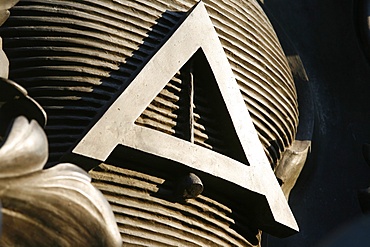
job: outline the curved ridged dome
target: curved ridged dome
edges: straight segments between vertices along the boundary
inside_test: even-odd
[[[78,141],[96,116],[126,87],[132,75],[140,69],[197,1],[191,0],[160,0],[156,1],[138,0],[86,0],[82,1],[66,0],[21,0],[11,11],[11,16],[0,30],[0,34],[4,40],[4,49],[10,59],[10,78],[25,87],[31,96],[44,107],[48,115],[47,133],[50,145],[50,163],[55,162]],[[250,246],[258,244],[257,230],[249,225],[239,201],[231,200],[226,196],[211,191],[184,206],[152,195],[160,190],[165,191],[172,189],[166,183],[171,173],[158,175],[155,167],[145,174],[134,170],[123,169],[108,165],[101,165],[90,172],[96,186],[100,188],[111,204],[125,244],[171,246],[181,243],[187,246],[237,246],[241,245]],[[261,8],[255,0],[245,1],[232,0],[226,1],[214,1],[206,0],[205,5],[218,34],[254,123],[270,160],[274,166],[281,154],[294,140],[298,122],[297,96],[292,76],[283,52],[271,25]],[[176,74],[143,114],[135,122],[175,136],[181,118],[181,97],[184,85],[180,74]],[[227,155],[231,147],[222,142],[222,134],[219,127],[214,127],[212,116],[217,115],[217,109],[210,113],[206,108],[207,88],[196,88],[200,93],[196,95],[194,101],[198,108],[195,112],[194,143]],[[135,162],[131,166],[138,167]]]
[[[1,35],[4,39],[4,49],[10,60],[10,78],[23,85],[36,100],[46,109],[49,118],[46,130],[50,143],[50,161],[55,161],[73,146],[99,111],[118,93],[127,85],[128,79],[156,50],[165,37],[177,24],[185,12],[195,5],[196,1],[189,0],[173,1],[160,0],[156,1],[111,1],[89,0],[82,1],[62,0],[21,0],[12,10],[11,16],[1,29]],[[254,1],[244,1],[242,6],[239,0],[227,1],[204,1],[228,58],[261,140],[272,163],[276,163],[282,153],[294,140],[298,122],[297,98],[293,79],[282,49],[270,23],[259,5]]]
[[[226,197],[221,196],[215,200],[205,195],[198,196],[195,200],[190,200],[185,204],[171,202],[162,198],[167,193],[172,191],[176,186],[176,181],[166,178],[165,180],[159,176],[147,175],[154,174],[150,171],[143,173],[124,168],[117,167],[106,164],[102,164],[90,172],[94,184],[108,199],[116,216],[117,223],[121,231],[124,246],[202,246],[253,246],[259,242],[256,237],[257,229],[252,229],[246,226],[249,222],[248,218],[243,214],[242,209],[237,207],[233,202]]]

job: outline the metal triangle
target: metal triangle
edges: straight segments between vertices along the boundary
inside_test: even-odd
[[[261,203],[266,205],[254,205],[256,212],[250,212],[254,215],[261,208],[269,209],[270,211],[254,217],[259,228],[273,235],[280,236],[290,235],[298,231],[298,226],[271,168],[255,129],[224,51],[204,5],[201,1],[190,12],[184,21],[138,74],[125,90],[77,145],[74,149],[73,153],[105,162],[118,144],[182,164],[196,170],[201,171],[231,183],[245,190],[261,195],[266,199],[258,202],[250,201],[246,198],[241,199],[250,204]],[[180,139],[151,129],[136,125],[135,121],[158,94],[172,77],[194,54],[199,48],[203,51],[214,74],[219,89],[244,152],[249,164],[247,165],[207,149]]]

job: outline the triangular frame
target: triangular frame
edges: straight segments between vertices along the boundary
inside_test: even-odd
[[[190,12],[184,21],[151,59],[147,63],[125,90],[77,145],[72,152],[76,154],[85,156],[105,162],[117,145],[122,145],[183,164],[189,167],[228,181],[243,188],[265,196],[273,219],[267,219],[268,229],[276,229],[277,235],[281,235],[281,231],[289,234],[298,231],[298,226],[271,168],[247,109],[220,41],[203,3],[199,2]],[[213,151],[161,132],[148,128],[136,125],[135,121],[158,94],[172,77],[194,54],[200,47],[203,51],[216,78],[218,86],[240,142],[250,165],[244,164]],[[269,230],[272,235],[275,230]],[[267,215],[263,215],[264,221]]]
[[[207,127],[210,127],[202,123],[203,115],[197,108],[199,106],[195,98],[199,98],[199,86],[203,87],[203,90],[207,89],[206,95],[203,95],[203,100],[207,101],[204,97],[212,97],[208,98],[207,104],[201,104],[202,107],[214,112],[217,111],[217,116],[213,116],[211,120],[212,122],[222,123],[215,128],[215,124],[213,124],[213,131],[219,132],[217,138],[226,145],[228,150],[220,150],[219,153],[246,164],[249,164],[235,131],[227,109],[218,87],[212,70],[203,51],[200,47],[178,72],[186,74],[186,78],[181,81],[184,92],[183,90],[179,96],[179,101],[186,101],[180,107],[185,114],[177,117],[188,118],[182,122],[177,122],[173,128],[176,132],[176,128],[180,129],[184,136],[172,135],[174,136],[187,141],[196,143],[195,137],[196,133],[195,129],[195,124],[201,124],[206,129],[202,133],[206,135],[210,134],[211,138],[216,136],[207,132]],[[208,142],[206,139],[204,143],[211,145],[213,150],[219,148],[215,143]],[[146,126],[143,124],[138,124],[136,119],[135,123],[141,126],[161,131],[153,126]],[[199,120],[196,120],[195,114],[199,113]],[[166,84],[162,89],[162,90],[166,88]],[[187,130],[189,133],[184,134]],[[206,76],[204,74],[211,73]],[[180,127],[176,125],[180,123]],[[159,93],[156,98],[161,94]]]

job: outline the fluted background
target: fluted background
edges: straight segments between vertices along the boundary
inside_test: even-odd
[[[11,11],[11,16],[0,30],[4,43],[4,49],[10,60],[10,78],[24,86],[28,91],[45,109],[48,115],[47,133],[50,145],[50,164],[54,163],[80,139],[93,119],[128,85],[130,77],[139,70],[190,8],[197,3],[192,0],[169,0],[148,1],[119,0],[115,1],[101,0],[21,0]],[[294,141],[298,120],[297,97],[292,76],[276,35],[262,9],[255,0],[243,1],[236,0],[222,1],[205,0],[205,5],[221,41],[246,103],[272,166],[276,165],[281,153]],[[106,165],[90,172],[97,187],[101,189],[113,207],[125,246],[176,246],[181,243],[185,246],[250,246],[255,244],[256,231],[248,228],[248,223],[243,217],[243,212],[236,212],[216,199],[202,196],[188,204],[182,205],[150,196],[164,180],[160,177]],[[173,78],[135,123],[174,135],[178,135],[182,120],[181,109],[184,84],[179,73]],[[207,113],[207,88],[195,88],[200,94],[195,95],[195,143],[230,156],[233,152],[222,136],[222,127],[215,125],[211,119],[217,119],[217,108]],[[238,201],[230,203],[238,206]]]
[[[189,10],[196,2],[188,0],[174,1],[112,1],[92,0],[78,1],[62,0],[21,0],[12,10],[10,18],[1,29],[0,35],[4,37],[4,48],[10,59],[10,78],[25,86],[32,97],[42,104],[46,110],[49,118],[46,130],[50,143],[50,162],[55,162],[76,142],[94,117],[128,82],[130,75],[139,69],[173,27],[177,24],[183,13]],[[293,79],[278,40],[269,21],[256,1],[231,1],[204,1],[213,23],[219,36],[256,127],[270,161],[274,165],[284,150],[294,139],[298,122],[297,99]],[[175,123],[168,121],[166,129],[170,133]],[[208,132],[203,138],[213,138]]]
[[[102,164],[90,172],[94,186],[101,190],[109,201],[115,213],[118,226],[121,231],[123,246],[185,246],[189,247],[218,246],[256,246],[259,241],[258,231],[250,226],[250,222],[241,211],[232,210],[235,206],[235,202],[229,201],[228,205],[220,203],[220,195],[217,200],[202,195],[183,204],[171,202],[162,198],[171,195],[176,187],[176,179],[165,179],[159,175],[149,175],[150,171],[145,173],[135,171],[106,164]]]

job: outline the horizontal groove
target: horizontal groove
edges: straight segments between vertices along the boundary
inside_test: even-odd
[[[88,97],[97,98],[103,101],[107,101],[111,99],[111,95],[106,92],[106,91],[99,88],[95,88],[82,86],[35,86],[27,89],[30,95],[36,98],[37,97],[42,97],[43,95],[56,96],[67,96],[74,95],[74,96],[83,98]]]
[[[199,141],[206,142],[204,143],[208,144],[212,146],[212,149],[219,147],[224,147],[226,144],[224,140],[218,139],[212,136],[207,135],[207,134],[202,132],[197,129],[195,129],[194,132],[194,138]]]
[[[272,26],[264,12],[256,1],[248,1],[248,3],[243,6],[245,8],[240,8],[240,3],[237,1],[229,1],[222,4],[229,10],[230,15],[227,15],[228,19],[232,19],[236,18],[238,19],[238,23],[242,23],[247,24],[250,22],[252,23],[251,27],[256,27],[255,29],[262,33],[260,36],[270,41],[272,43],[270,45],[274,47],[279,47],[279,42],[273,29]],[[216,9],[218,4],[210,0],[207,6],[214,5],[214,9]],[[220,11],[216,11],[215,14]],[[279,52],[283,53],[281,50]],[[212,13],[209,14],[212,16]],[[207,11],[211,12],[210,10]]]
[[[61,24],[68,25],[72,25],[75,27],[83,27],[85,31],[86,29],[95,30],[99,32],[110,32],[114,36],[119,32],[127,32],[135,36],[145,31],[146,26],[142,25],[144,22],[136,23],[127,18],[125,22],[119,19],[111,22],[107,16],[101,17],[97,15],[92,15],[83,11],[72,10],[59,6],[58,11],[54,7],[40,6],[34,6],[31,8],[23,8],[20,6],[12,10],[18,12],[17,15],[12,17],[12,21],[19,22],[25,21],[25,17],[27,17],[27,21],[34,23],[45,23],[57,26]],[[156,25],[156,29],[152,29],[153,36],[157,36],[157,39],[164,35],[170,31],[169,26],[163,25],[163,23],[153,23],[150,25]],[[22,8],[25,15],[31,10],[38,12],[39,15],[28,16],[30,15],[22,16]],[[43,12],[47,14],[51,13],[55,11],[56,16],[48,16],[46,19]],[[117,25],[118,22],[122,25]],[[144,23],[147,24],[151,23]]]
[[[251,21],[241,22],[238,23],[232,20],[236,17],[232,18],[222,18],[214,19],[214,23],[218,31],[222,31],[226,34],[230,35],[230,37],[234,36],[235,40],[245,45],[249,45],[249,43],[253,43],[258,48],[258,52],[261,52],[268,57],[272,59],[273,62],[285,72],[284,74],[288,77],[292,77],[287,63],[284,58],[284,55],[279,44],[276,39],[274,43],[266,42],[266,38],[274,36],[276,37],[275,33],[272,30],[274,29],[270,28],[273,33],[269,35],[265,33],[261,35],[260,31],[264,29],[263,26],[256,26],[254,22],[250,25]],[[235,38],[242,32],[244,38],[248,38],[249,42],[244,42],[243,40]],[[248,47],[251,49],[254,49],[253,45]],[[222,12],[218,15],[222,16]],[[243,26],[239,24],[243,22]],[[219,21],[223,19],[225,21]],[[221,28],[217,28],[218,25]]]
[[[166,177],[170,174],[166,173],[158,173],[157,169],[155,173],[160,175],[155,176],[147,173],[143,173],[132,170],[103,163],[97,167],[93,171],[95,179],[100,180],[98,179],[102,177],[109,180],[115,181],[117,176],[128,181],[132,181],[132,179],[146,183],[152,184],[156,186],[164,186],[165,179],[160,177]],[[207,197],[200,195],[194,200],[187,201],[189,205],[193,205],[197,207],[202,211],[210,211],[218,217],[222,217],[224,222],[226,220],[227,222],[234,223],[226,216],[232,213],[240,218],[239,214],[237,212],[233,212],[230,208],[217,201],[211,199]],[[172,185],[170,184],[166,187],[171,187]],[[109,174],[114,175],[116,176],[109,176]],[[223,214],[219,214],[220,211]]]
[[[127,81],[127,77],[115,76],[114,77],[113,72],[109,78],[103,78],[93,77],[81,75],[74,76],[70,76],[70,80],[68,75],[61,75],[57,76],[53,75],[36,75],[21,79],[22,81],[26,81],[30,83],[30,86],[27,88],[50,89],[57,91],[59,89],[69,90],[73,91],[73,89],[85,88],[89,92],[101,92],[108,95],[113,93],[117,91],[121,87],[128,84]]]
[[[274,74],[266,64],[256,62],[254,59],[249,56],[243,56],[246,55],[236,52],[230,51],[229,44],[225,44],[225,51],[233,53],[233,56],[229,60],[230,64],[234,67],[233,70],[236,71],[241,71],[246,72],[252,74],[256,77],[261,78],[265,82],[265,86],[271,88],[270,91],[275,92],[277,97],[282,97],[282,99],[288,102],[296,102],[296,95],[294,87],[287,87],[287,83],[284,82],[290,80],[286,78],[276,78],[277,74]],[[240,62],[244,62],[244,66],[239,66]],[[296,111],[295,108],[291,110]]]
[[[96,44],[108,45],[117,49],[121,47],[129,47],[133,45],[136,49],[139,46],[148,50],[152,50],[157,47],[158,43],[157,41],[156,44],[149,42],[143,42],[142,39],[138,38],[134,40],[132,39],[127,39],[123,38],[119,40],[117,39],[109,39],[109,34],[105,35],[95,36],[95,33],[90,31],[84,31],[76,30],[72,28],[64,27],[60,27],[52,26],[54,27],[46,26],[30,26],[26,27],[12,27],[10,30],[6,27],[2,28],[4,32],[9,31],[22,33],[22,36],[43,36],[47,35],[50,37],[57,36],[64,36],[76,38],[89,39]],[[11,21],[11,18],[8,19]]]
[[[156,97],[153,101],[152,104],[163,107],[166,109],[172,110],[175,111],[173,110],[178,110],[181,108],[176,104],[172,104],[174,103],[160,97]]]
[[[298,115],[295,115],[295,113],[286,107],[283,102],[281,102],[279,98],[269,97],[270,92],[266,90],[266,91],[257,83],[253,83],[253,81],[246,83],[240,83],[244,79],[241,77],[239,77],[239,74],[236,74],[236,78],[239,85],[240,91],[245,93],[248,97],[252,97],[266,106],[270,107],[266,109],[271,109],[272,112],[276,113],[276,116],[280,115],[283,123],[286,121],[292,122],[288,128],[293,130],[297,127],[298,123]],[[289,124],[288,122],[284,125]]]
[[[42,96],[38,97],[33,97],[36,101],[42,105],[47,106],[45,105],[56,106],[62,106],[75,105],[76,101],[82,106],[89,107],[87,108],[100,109],[103,105],[101,99],[90,98],[73,96],[57,97],[49,97]]]
[[[214,147],[211,145],[207,143],[205,143],[203,138],[199,138],[196,134],[194,137],[194,144],[198,145],[211,150],[214,150]]]
[[[168,117],[161,114],[156,114],[150,110],[148,109],[147,109],[141,114],[142,115],[138,118],[142,120],[136,120],[139,121],[144,121],[147,119],[149,119],[160,124],[166,125],[170,128],[173,128],[178,123],[173,119]]]
[[[79,37],[69,37],[50,36],[46,37],[10,37],[3,41],[8,48],[6,50],[10,57],[23,57],[25,53],[30,53],[45,54],[46,52],[53,53],[76,53],[78,48],[84,55],[94,52],[95,56],[107,58],[106,57],[111,55],[111,59],[120,62],[124,62],[128,57],[131,60],[143,61],[153,51],[148,50],[143,47],[140,47],[140,51],[135,51],[135,59],[132,56],[136,46],[130,45],[119,49],[115,46],[108,45],[103,42],[99,42],[85,38]],[[25,41],[33,45],[29,47],[23,47]],[[51,47],[40,46],[40,43],[48,43]],[[6,32],[2,35],[5,36]]]
[[[148,195],[144,197],[143,192],[144,194],[156,191],[156,185],[151,185],[139,183],[136,182],[132,184],[133,181],[130,178],[130,185],[116,183],[117,188],[113,185],[111,180],[120,181],[109,175],[107,175],[109,181],[105,181],[104,174],[98,173],[99,180],[95,181],[95,172],[90,172],[90,175],[94,178],[93,183],[104,193],[115,209],[116,202],[118,207],[122,203],[122,213],[124,214],[134,210],[131,215],[134,216],[139,217],[140,214],[135,212],[143,211],[141,218],[142,217],[148,218],[152,220],[170,217],[174,219],[162,223],[174,225],[173,224],[181,219],[180,214],[190,215],[185,218],[189,227],[192,225],[197,226],[199,230],[209,232],[207,233],[217,238],[221,237],[209,230],[206,230],[201,222],[207,220],[212,228],[218,229],[222,232],[225,231],[230,232],[227,234],[235,234],[230,230],[219,225],[222,221],[208,218],[204,218],[204,210],[208,208],[208,206],[202,207],[203,203],[195,202],[199,205],[193,205],[183,206],[167,202]],[[143,186],[140,193],[136,192],[138,190],[131,187]],[[140,206],[137,200],[142,201],[139,203],[150,203],[146,206]],[[219,212],[216,211],[212,213],[216,216],[221,216]],[[192,217],[196,217],[196,221],[189,219],[191,213]],[[229,218],[227,225],[233,223]],[[178,225],[183,227],[185,222]],[[200,211],[199,211],[193,206],[199,207]],[[149,209],[155,210],[155,213]],[[241,241],[244,238],[239,237]],[[224,236],[226,239],[230,237]],[[150,189],[151,186],[154,189]],[[203,213],[198,213],[202,211]]]
[[[296,120],[298,115],[297,108],[297,101],[291,101],[288,99],[277,90],[279,89],[267,84],[270,83],[260,76],[255,71],[251,70],[237,69],[239,70],[234,71],[235,76],[241,87],[246,85],[250,85],[250,87],[258,88],[257,92],[262,95],[267,99],[271,101],[273,100],[277,102],[279,109],[285,109],[281,112],[289,112],[291,117]],[[231,61],[232,64],[236,64],[236,61]]]
[[[18,63],[21,62],[27,64],[32,63],[33,67],[37,66],[41,66],[45,64],[45,63],[49,65],[53,64],[55,66],[62,66],[68,64],[72,64],[78,66],[88,66],[92,68],[98,68],[110,70],[119,70],[119,66],[115,63],[106,62],[101,59],[96,59],[88,57],[88,58],[80,56],[40,56],[36,57],[30,57],[14,60],[12,62],[13,66],[19,66],[23,65]]]
[[[76,57],[81,56],[96,59],[101,59],[114,64],[125,62],[126,58],[133,56],[133,51],[127,47],[118,50],[113,47],[107,46],[108,47],[101,46],[97,47],[98,44],[87,40],[69,37],[14,37],[6,39],[7,45],[7,53],[9,54],[16,65],[28,57],[23,56],[26,52],[30,58],[44,55],[47,56],[55,55]],[[130,58],[130,62],[138,65],[144,61],[148,55],[147,53],[137,51],[135,54],[135,58]],[[30,44],[34,43],[33,47],[18,47],[17,43],[23,43],[26,42]],[[49,47],[41,45],[44,44],[49,44]]]
[[[136,180],[154,184],[159,185],[163,184],[165,181],[165,179],[155,176],[144,173],[137,172],[132,170],[107,164],[103,163],[96,167],[93,171],[95,176],[99,177],[99,174],[108,174],[116,175],[122,177],[135,179]]]
[[[130,243],[134,243],[134,246],[147,246],[164,247],[168,246],[169,247],[174,247],[177,245],[170,245],[157,240],[157,239],[152,237],[148,237],[142,233],[145,233],[136,229],[137,230],[133,230],[132,227],[126,225],[121,223],[118,223],[118,227],[125,230],[121,230],[121,233],[123,241],[123,246],[126,246],[126,241]]]
[[[96,170],[90,172],[93,178],[99,182],[104,180],[111,184],[112,191],[137,198],[140,200],[147,197],[138,195],[137,189],[141,190],[140,194],[142,193],[146,194],[148,191],[154,192],[158,191],[158,186],[163,186],[165,180],[154,176],[137,172],[127,169],[105,164],[102,164],[99,169],[103,170],[94,171]],[[227,207],[216,201],[200,195],[197,199],[188,201],[187,206],[193,207],[198,212],[208,213],[209,215],[213,215],[218,222],[225,222],[226,225],[233,224],[234,220],[226,216],[233,212]],[[147,198],[168,204],[167,203],[155,197],[150,196]],[[119,189],[122,187],[130,189],[126,192],[123,192]],[[121,187],[116,181],[122,181]],[[117,184],[117,190],[113,189],[115,184]],[[239,217],[237,211],[232,213]],[[179,204],[174,204],[174,206],[182,206]],[[136,192],[130,192],[133,188]],[[152,218],[157,214],[151,214]],[[172,185],[168,185],[170,189]],[[136,205],[133,201],[132,205]],[[140,187],[145,189],[140,189]]]
[[[140,8],[132,6],[126,6],[122,5],[115,8],[108,9],[105,5],[95,6],[87,5],[87,9],[90,11],[86,11],[86,4],[84,5],[74,2],[72,4],[67,1],[63,1],[62,5],[68,5],[69,8],[65,8],[65,12],[62,12],[64,14],[70,14],[79,11],[75,14],[80,18],[81,14],[87,13],[87,19],[91,21],[91,20],[96,19],[96,15],[100,17],[99,22],[105,22],[105,25],[107,25],[107,19],[112,21],[112,23],[108,23],[112,26],[116,27],[113,23],[121,22],[123,24],[131,19],[135,20],[129,24],[133,25],[141,26],[144,22],[152,25],[156,24],[152,20],[158,16],[149,14],[154,12],[152,11],[148,11],[139,17],[136,15],[140,14]],[[173,25],[178,19],[181,15],[178,14],[178,16],[162,17],[166,20],[167,24]],[[122,14],[126,15],[125,22],[122,21]],[[135,15],[131,15],[129,10],[133,9],[137,10],[131,12],[136,14]],[[60,1],[55,1],[55,3],[59,3],[59,8],[61,5]],[[88,16],[91,11],[95,15]],[[45,7],[45,1],[41,3],[41,4]],[[58,8],[58,14],[60,14],[61,10]],[[162,23],[157,23],[159,25]],[[122,13],[122,9],[124,10]]]
[[[161,222],[146,222],[146,224],[141,221],[145,221],[145,219],[141,220],[138,219],[139,217],[131,215],[127,215],[126,217],[122,217],[121,215],[116,213],[116,218],[117,222],[121,228],[122,233],[124,233],[135,236],[145,236],[145,239],[149,239],[156,242],[156,245],[159,244],[158,246],[191,246],[203,246],[194,243],[194,239],[187,238],[182,229],[178,229],[177,233],[173,231],[168,233],[168,229],[161,226]],[[135,220],[132,219],[135,218]]]
[[[162,90],[158,95],[158,97],[162,98],[171,102],[176,102],[181,98],[178,95],[174,94],[173,93],[169,91],[166,88]]]
[[[145,111],[149,111],[163,116],[169,119],[169,120],[173,120],[178,119],[178,115],[173,113],[174,109],[162,108],[152,104],[150,104]]]
[[[194,123],[194,128],[204,133],[207,133],[212,136],[217,137],[220,135],[219,130],[218,132],[215,128],[209,127],[208,123],[206,128],[203,124],[202,124],[195,122]]]
[[[234,55],[228,59],[233,60],[235,64],[240,64],[242,60],[243,62],[248,64],[248,68],[242,67],[237,67],[240,69],[245,69],[252,70],[252,72],[255,68],[257,72],[260,72],[255,74],[260,76],[264,75],[266,83],[266,86],[269,86],[269,83],[274,83],[271,86],[273,91],[276,91],[278,89],[282,89],[284,93],[284,98],[286,98],[295,101],[296,94],[295,89],[293,82],[288,79],[290,78],[277,78],[276,68],[274,72],[271,67],[269,67],[266,63],[262,63],[262,61],[257,61],[261,59],[253,59],[249,56],[243,56],[243,53],[237,53],[230,51]],[[290,81],[293,85],[286,84],[285,81]],[[230,46],[234,49],[236,46]],[[226,46],[225,48],[226,52],[228,50]],[[224,39],[229,42],[231,40]],[[235,62],[238,58],[239,62]]]
[[[98,112],[121,90],[129,84],[129,79],[144,63],[196,2],[192,0],[170,1],[161,0],[155,1],[110,1],[88,0],[83,1],[63,0],[22,0],[12,10],[12,15],[1,29],[0,33],[3,38],[4,49],[10,58],[10,77],[25,87],[31,96],[40,101],[50,116],[48,124],[58,126],[65,121],[70,125],[78,125],[85,129]],[[216,29],[253,120],[260,131],[260,136],[278,142],[278,152],[282,152],[294,139],[298,124],[298,112],[297,97],[291,72],[273,28],[260,6],[254,0],[241,3],[237,0],[223,1],[215,1],[205,0],[205,6]],[[178,73],[161,92],[138,120],[137,124],[161,131],[172,135],[181,136],[182,127],[187,125],[188,111],[184,110],[183,98],[186,93],[181,79],[182,75]],[[228,154],[227,140],[220,131],[217,110],[207,110],[213,107],[205,95],[208,89],[200,89],[199,95],[195,92],[195,143],[224,154]],[[86,120],[75,116],[78,111],[86,115]],[[62,115],[56,118],[51,115]],[[62,105],[65,109],[59,109]]]
[[[271,168],[274,168],[278,159],[280,152],[277,150],[271,150],[271,153],[268,149],[269,146],[270,148],[270,144],[265,138],[265,137],[258,132],[258,135],[259,139],[264,147],[264,151],[266,155],[267,156],[271,166]],[[258,131],[257,128],[256,130]]]
[[[279,124],[278,128],[282,130],[282,132],[288,135],[289,140],[291,140],[294,138],[297,126],[298,125],[291,122],[291,119],[286,116],[284,116],[284,112],[278,111],[279,110],[273,108],[274,104],[274,102],[268,102],[266,98],[257,98],[257,100],[260,104],[267,106],[266,109],[271,109],[271,113],[278,118],[281,119],[281,125]],[[241,87],[241,92],[246,96],[244,97],[249,97],[252,99],[256,99],[256,97],[253,97],[253,95],[250,90],[248,91],[242,88]],[[271,104],[272,108],[267,107]],[[285,138],[283,135],[281,138]],[[249,101],[250,103],[253,101]],[[255,107],[259,107],[258,105]]]
[[[255,100],[254,98],[248,98],[243,92],[243,97],[246,102],[249,106],[249,112],[253,114],[254,116],[252,117],[253,121],[258,121],[258,119],[263,122],[272,129],[270,130],[278,136],[274,137],[277,139],[285,140],[282,142],[286,143],[290,143],[294,138],[295,134],[294,130],[286,128],[285,124],[279,125],[279,120],[273,117],[273,112],[269,112],[267,116],[264,116],[264,111],[258,108],[256,108],[260,106],[260,102]],[[258,115],[258,118],[254,118],[257,117]]]
[[[219,6],[220,5],[225,6],[232,11],[231,15],[229,15],[232,19],[234,15],[239,17],[240,19],[241,17],[240,22],[245,22],[250,21],[250,19],[254,20],[254,22],[263,27],[268,31],[272,31],[271,25],[269,22],[267,17],[257,1],[252,0],[248,0],[241,8],[240,4],[241,3],[236,0],[232,0],[230,1],[224,2],[220,2]],[[211,5],[215,5],[218,3],[208,0],[206,2],[206,6]],[[269,33],[272,34],[274,33]]]
[[[150,217],[150,213],[145,213],[141,211],[133,210],[125,207],[118,211],[114,204],[112,207],[115,212],[118,224],[122,225],[122,231],[127,233],[127,228],[134,227],[138,227],[141,233],[145,232],[149,230],[153,234],[159,235],[160,237],[164,237],[171,238],[176,242],[175,243],[171,241],[172,245],[177,243],[177,247],[180,242],[182,246],[204,246],[205,243],[209,243],[209,241],[205,241],[195,234],[193,234],[191,228],[189,231],[181,225],[173,222],[167,224],[167,221],[161,219],[157,219]],[[154,236],[155,239],[160,239],[156,236]],[[202,242],[201,244],[197,244],[197,242]],[[122,213],[117,212],[121,211]]]
[[[218,25],[222,28],[218,28],[231,36],[238,37],[240,33],[243,33],[243,36],[251,41],[258,44],[259,52],[263,52],[263,54],[272,59],[273,59],[276,64],[283,69],[287,76],[289,76],[289,71],[287,63],[280,57],[285,57],[281,50],[281,48],[276,41],[272,43],[265,39],[272,36],[265,33],[261,33],[261,30],[263,30],[263,26],[256,26],[256,23],[251,22],[250,20],[245,22],[241,21],[233,21],[237,16],[227,13],[233,17],[231,18],[228,16],[221,14],[225,11],[220,11],[220,9],[213,9],[218,12],[219,17],[212,20],[216,28]],[[243,41],[237,38],[238,42],[242,42]],[[243,45],[249,45],[246,41]],[[227,18],[219,18],[222,16]],[[238,36],[233,36],[236,34]],[[243,26],[240,24],[243,23]]]
[[[40,32],[44,31],[41,25],[47,25],[53,28],[54,31],[69,33],[69,31],[62,31],[72,29],[80,32],[77,37],[86,35],[90,36],[91,33],[95,33],[101,40],[101,36],[107,35],[105,34],[110,32],[110,40],[104,39],[109,43],[115,43],[119,44],[127,42],[127,39],[123,38],[126,36],[130,36],[132,42],[134,40],[139,41],[145,38],[148,40],[149,38],[154,44],[163,38],[164,34],[153,31],[150,38],[144,35],[140,35],[145,30],[132,30],[127,28],[133,26],[125,24],[121,26],[112,27],[89,19],[80,19],[80,17],[75,18],[68,16],[47,16],[49,17],[41,16],[13,16],[9,21],[14,22],[21,24],[24,22],[28,22],[30,24],[35,25],[35,32]],[[166,30],[167,33],[170,30]],[[60,11],[57,12],[60,14]]]
[[[42,66],[37,66],[33,67],[23,68],[12,69],[12,73],[18,74],[17,73],[23,74],[22,73],[27,75],[27,72],[31,72],[35,74],[37,74],[36,72],[40,73],[44,73],[57,74],[62,72],[63,74],[70,73],[85,75],[96,76],[109,77],[110,75],[110,71],[101,69],[93,68],[85,66],[75,66],[67,65],[57,66],[46,65]],[[20,78],[22,77],[17,77]]]
[[[119,200],[115,191],[113,195],[101,184],[94,183],[95,186],[102,191],[105,196],[112,206],[115,213],[120,213],[114,205],[119,205],[122,209],[122,213],[127,213],[131,210],[135,210],[137,213],[136,217],[140,217],[140,215],[147,217],[151,217],[148,215],[155,215],[156,221],[160,222],[164,219],[168,220],[167,224],[171,223],[171,227],[182,225],[181,227],[193,229],[193,231],[197,231],[203,237],[207,236],[213,240],[218,239],[224,241],[231,237],[226,234],[236,234],[231,232],[232,230],[228,229],[229,226],[221,223],[214,219],[209,218],[199,213],[190,207],[173,207],[170,202],[155,200],[149,200],[153,197],[143,198],[134,198],[137,197],[134,193],[128,194],[130,192],[125,189],[125,194],[120,194]]]
[[[281,138],[286,136],[285,135],[284,130],[280,130],[278,126],[273,126],[273,122],[272,124],[267,120],[266,122],[266,117],[261,114],[262,111],[258,111],[258,109],[253,109],[254,107],[253,105],[249,103],[250,108],[249,110],[251,115],[254,120],[253,124],[260,126],[264,126],[265,132],[266,133],[268,133],[269,140],[276,140],[279,144],[281,151],[284,151],[285,146],[289,145],[289,143],[288,143],[290,140],[286,138]],[[246,101],[249,102],[249,100]]]
[[[54,149],[59,150],[63,149],[64,150],[66,151],[70,149],[71,144],[73,144],[73,142],[67,142],[63,143],[59,143],[55,144],[49,146],[50,150]]]
[[[121,195],[126,195],[130,197],[135,198],[139,200],[147,198],[159,203],[164,203],[170,205],[172,205],[171,208],[176,206],[183,207],[180,205],[170,203],[149,195],[158,192],[160,185],[163,189],[163,184],[153,183],[151,180],[137,179],[132,176],[128,176],[124,174],[111,173],[110,171],[90,171],[90,175],[94,178],[94,183],[98,186],[102,186],[102,190],[106,190],[112,188],[111,193],[117,193]],[[203,211],[203,213],[207,211],[211,215],[218,220],[225,221],[227,225],[235,222],[224,215],[231,213],[230,209],[216,202],[210,200],[202,196],[201,196],[195,200],[188,201],[185,207],[190,206],[193,208],[199,208],[194,211],[200,212]],[[127,190],[126,192],[122,192],[120,188],[123,190]],[[114,198],[114,194],[112,194],[112,201]],[[173,190],[172,186],[168,186],[172,189]],[[221,216],[219,213],[223,212]],[[211,209],[211,206],[215,208]],[[165,205],[162,206],[166,207]]]
[[[176,131],[167,125],[166,124],[158,123],[157,121],[150,119],[138,118],[135,123],[136,124],[140,126],[149,128],[155,130],[157,130],[170,135],[175,135],[176,133]]]
[[[212,114],[208,113],[195,111],[193,117],[194,115],[194,118],[195,122],[201,125],[204,123],[207,123],[207,127],[206,125],[207,130],[210,130],[210,133],[214,132],[217,128],[218,130],[219,125],[215,120],[215,118],[218,116],[213,113]],[[198,104],[198,109],[200,108]],[[219,131],[218,134],[220,134]],[[205,109],[204,107],[203,109]]]

